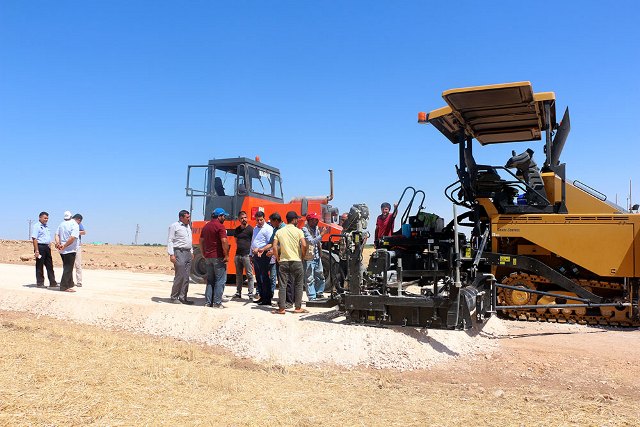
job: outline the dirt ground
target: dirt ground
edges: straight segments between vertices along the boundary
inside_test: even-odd
[[[122,245],[105,245],[83,244],[83,266],[87,269],[96,269],[159,272],[173,274],[173,267],[169,260],[165,247]],[[0,240],[0,263],[28,265],[33,264],[33,247],[30,241]],[[62,264],[61,259],[54,248],[52,252],[54,266],[61,268]]]
[[[224,314],[196,306],[186,307],[162,303],[171,280],[170,269],[149,268],[167,263],[164,248],[86,245],[85,259],[92,257],[95,268],[85,263],[89,282],[74,295],[33,288],[33,260],[20,261],[20,256],[30,256],[28,242],[0,241],[0,425],[422,425],[593,426],[640,426],[639,387],[640,330],[545,323],[502,321],[490,332],[384,330],[319,320],[313,312],[304,320],[289,314],[274,321],[268,312],[252,309],[244,302],[230,303]],[[251,351],[260,335],[244,334],[244,347],[233,340],[243,330],[264,327],[272,334],[278,324],[293,341],[262,337],[272,345],[266,357]],[[302,359],[306,352],[355,354],[361,346],[373,354],[345,367],[327,356]],[[407,369],[401,362],[420,349],[433,356],[423,369]],[[194,285],[192,293],[197,303],[201,301],[202,288]],[[278,351],[298,355],[293,359],[278,355]],[[377,365],[369,361],[377,359],[391,363]],[[388,368],[396,360],[403,369]]]

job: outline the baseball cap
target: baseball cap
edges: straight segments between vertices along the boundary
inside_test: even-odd
[[[229,214],[222,208],[216,208],[212,213],[211,217],[217,217],[221,215],[223,215],[228,216]]]
[[[317,213],[313,212],[312,212],[308,214],[307,213],[306,219],[308,220],[315,219],[319,220],[319,215]]]
[[[64,220],[68,220],[71,219],[72,215],[70,211],[65,211],[64,214]]]
[[[292,221],[294,219],[299,218],[298,214],[294,211],[290,211],[286,213],[286,218],[288,222]]]

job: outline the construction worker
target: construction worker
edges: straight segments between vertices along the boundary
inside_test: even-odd
[[[321,258],[322,249],[321,245],[322,237],[329,232],[326,226],[321,229],[318,227],[319,215],[313,211],[306,216],[307,223],[302,229],[308,247],[303,259],[308,299],[312,301],[318,298],[324,298],[323,294],[325,286],[325,280]]]
[[[397,208],[398,204],[394,202],[394,210],[390,214],[391,206],[388,202],[381,203],[381,214],[377,218],[376,223],[374,244],[377,249],[379,246],[379,240],[383,237],[392,235],[394,226],[394,221],[397,214]]]

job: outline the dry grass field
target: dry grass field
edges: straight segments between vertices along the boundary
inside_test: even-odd
[[[329,365],[300,365],[284,366],[271,361],[259,363],[228,353],[220,347],[73,322],[32,312],[0,311],[0,426],[50,426],[211,425],[444,426],[465,425],[506,426],[640,426],[640,364],[636,361],[640,350],[640,330],[505,321],[506,332],[496,338],[499,347],[493,352],[447,357],[447,361],[427,369],[403,372],[359,367],[350,369]],[[114,263],[113,269],[144,271],[167,260],[163,248],[119,246],[88,247],[87,253],[94,251],[94,259]],[[28,280],[22,285],[3,286],[3,292],[15,294],[15,301],[43,297],[58,304],[95,304],[103,310],[124,300],[104,296],[98,283],[83,289],[73,298],[31,288]],[[0,242],[0,263],[33,265],[33,261],[20,261],[19,254],[29,251],[27,242]],[[137,301],[125,286],[116,284],[119,298],[131,299],[131,309],[157,311],[163,307]],[[95,291],[94,300],[80,298]],[[189,313],[177,307],[174,315]],[[194,319],[208,319],[212,316],[194,315]],[[131,262],[131,257],[140,257],[139,262]],[[0,276],[0,284],[9,280]]]
[[[551,353],[513,346],[497,357],[456,361],[431,370],[404,373],[363,369],[346,370],[328,366],[284,367],[237,358],[213,348],[179,341],[108,330],[33,315],[4,312],[0,314],[0,425],[302,425],[343,425],[451,426],[455,425],[522,426],[574,425],[579,426],[635,426],[640,418],[637,404],[639,389],[635,386],[638,370],[636,366],[628,366],[625,360],[612,361],[611,367],[627,366],[628,370],[616,379],[603,373],[608,366],[597,366],[610,356],[585,364],[581,357],[569,361],[564,353],[546,358]],[[540,360],[526,360],[537,355]]]

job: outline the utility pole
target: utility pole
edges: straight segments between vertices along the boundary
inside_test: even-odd
[[[31,219],[28,220],[29,227],[28,236],[27,240],[30,240],[31,238],[31,232],[33,220]]]
[[[137,246],[138,244],[138,239],[140,232],[140,228],[139,224],[136,224],[136,230],[134,244],[135,245]]]

